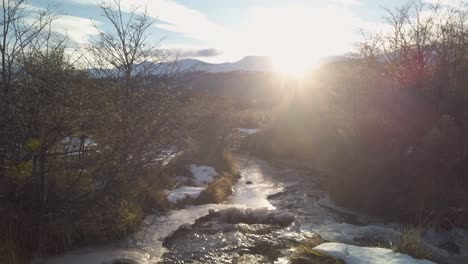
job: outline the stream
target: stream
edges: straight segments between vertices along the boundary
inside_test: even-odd
[[[325,240],[360,246],[396,243],[401,235],[402,226],[397,223],[386,223],[381,219],[375,218],[336,206],[320,188],[320,177],[308,170],[295,168],[281,163],[275,164],[256,158],[238,154],[237,159],[241,169],[241,178],[234,187],[233,195],[223,204],[211,204],[187,207],[181,210],[175,210],[163,215],[150,215],[146,217],[143,229],[126,240],[114,245],[81,249],[48,259],[45,263],[50,264],[129,264],[164,263],[287,263],[286,257],[291,253],[290,249],[302,241],[319,236]],[[468,234],[467,230],[454,229],[444,232],[426,231],[423,237],[426,244],[442,263],[468,263]]]

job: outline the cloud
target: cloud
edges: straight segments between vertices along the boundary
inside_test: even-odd
[[[365,21],[355,16],[349,8],[350,5],[361,5],[361,0],[328,0],[329,5],[321,7],[304,2],[300,4],[292,4],[261,8],[255,7],[248,8],[246,17],[242,16],[242,22],[235,26],[225,27],[217,24],[210,20],[204,13],[181,4],[173,0],[121,0],[122,6],[125,11],[131,10],[137,6],[146,7],[150,16],[157,19],[156,27],[173,32],[178,32],[189,38],[202,41],[203,45],[214,49],[201,49],[197,47],[185,47],[179,50],[179,56],[184,57],[203,57],[210,61],[228,60],[232,61],[237,60],[246,55],[278,55],[287,56],[289,52],[296,56],[307,56],[311,57],[326,56],[349,51],[352,47],[353,43],[359,40],[358,30]],[[96,4],[99,0],[69,0],[79,4]]]
[[[203,57],[214,57],[219,55],[223,53],[218,50],[213,48],[208,48],[206,49],[177,49],[172,52],[174,52],[178,54],[180,58],[185,58],[198,57],[202,58]]]
[[[269,55],[284,57],[291,56],[299,57],[303,56],[313,60],[319,57],[334,55],[349,51],[353,44],[358,38],[357,31],[363,22],[360,18],[356,17],[348,8],[338,6],[334,4],[326,7],[318,7],[310,5],[291,5],[280,7],[256,8],[252,9],[251,18],[249,22],[249,27],[240,33],[240,38],[249,40],[242,42],[244,50],[251,50],[250,54]]]
[[[181,44],[173,45],[164,45],[164,44],[159,47],[159,52],[162,51],[168,56],[169,60],[181,59],[194,58],[202,59],[206,61],[216,61],[219,56],[224,53],[218,49],[214,48],[207,48],[195,46],[187,45],[179,45]]]
[[[126,11],[132,10],[137,7],[146,7],[148,12],[149,16],[166,23],[156,23],[155,26],[165,30],[181,33],[186,36],[194,39],[203,40],[209,39],[214,35],[219,37],[226,34],[226,30],[222,27],[210,21],[204,13],[187,7],[172,0],[121,0],[122,8]],[[102,2],[99,0],[70,0],[75,3],[88,5]]]
[[[54,30],[62,34],[67,35],[70,40],[76,44],[80,45],[81,44],[87,43],[90,36],[99,34],[95,28],[91,19],[74,16],[62,15],[58,16],[53,25]],[[101,22],[94,22],[99,25]]]
[[[57,37],[62,38],[67,36],[69,40],[69,44],[72,45],[80,46],[85,43],[87,43],[90,36],[98,34],[98,32],[95,28],[93,22],[89,19],[75,16],[63,15],[57,15],[52,22],[52,31],[57,34]],[[32,23],[35,21],[37,12],[45,11],[45,8],[35,6],[30,4],[26,4],[25,7],[28,11],[33,11],[26,18],[26,23]],[[98,25],[103,24],[96,20],[94,23]]]

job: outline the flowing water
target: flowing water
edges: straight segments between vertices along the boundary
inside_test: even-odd
[[[119,245],[100,248],[90,248],[71,252],[46,260],[47,264],[78,263],[102,264],[149,263],[282,263],[292,247],[304,240],[318,235],[326,240],[358,245],[380,244],[385,245],[396,243],[401,235],[398,224],[382,224],[382,220],[363,215],[334,205],[320,187],[320,177],[308,170],[293,168],[283,164],[274,164],[252,157],[240,155],[237,157],[242,169],[241,173],[242,177],[234,187],[234,194],[223,204],[212,204],[188,207],[181,210],[175,210],[165,215],[150,215],[145,220],[145,227],[138,233]],[[468,233],[462,229],[443,233],[437,233],[430,230],[424,235],[428,246],[447,263],[468,263]],[[451,243],[451,249],[443,248],[447,243]]]

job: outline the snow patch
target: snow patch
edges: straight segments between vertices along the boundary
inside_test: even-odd
[[[197,185],[202,186],[210,183],[214,181],[214,179],[218,174],[214,168],[210,166],[198,166],[194,164],[193,164],[189,166],[189,170],[190,170],[194,178],[195,178],[194,181]]]
[[[421,260],[415,259],[405,254],[395,253],[391,250],[382,248],[362,247],[354,246],[341,243],[325,243],[313,248],[316,250],[342,260],[348,264],[371,264],[375,263],[398,264],[430,264],[434,262],[426,260]]]
[[[290,263],[288,257],[281,257],[277,259],[274,263],[275,264],[286,264]]]
[[[206,189],[203,187],[182,186],[168,192],[167,199],[170,203],[175,204],[179,201],[189,198],[195,199],[199,197],[201,192]]]
[[[330,241],[334,241],[351,244],[356,244],[360,239],[365,238],[385,244],[396,243],[400,240],[402,233],[390,227],[375,225],[358,226],[346,223],[334,223],[336,224],[320,225],[304,224],[301,228],[302,231],[318,234],[324,239]]]

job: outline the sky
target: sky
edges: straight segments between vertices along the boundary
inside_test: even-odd
[[[209,62],[237,61],[246,56],[274,56],[278,57],[301,56],[315,58],[338,55],[353,50],[353,45],[361,39],[360,28],[378,30],[382,25],[384,13],[383,7],[391,8],[405,4],[406,0],[232,0],[120,0],[125,8],[133,6],[146,6],[150,16],[156,19],[156,23],[150,28],[151,34],[150,41],[158,42],[162,39],[160,48],[169,50],[179,54],[180,58],[194,58]],[[85,45],[96,32],[94,25],[104,30],[110,26],[105,20],[96,4],[99,0],[30,0],[30,5],[43,8],[50,4],[58,4],[62,14],[55,23],[54,29],[67,34],[74,46]],[[451,0],[440,0],[449,5]],[[430,3],[437,0],[422,0]]]

